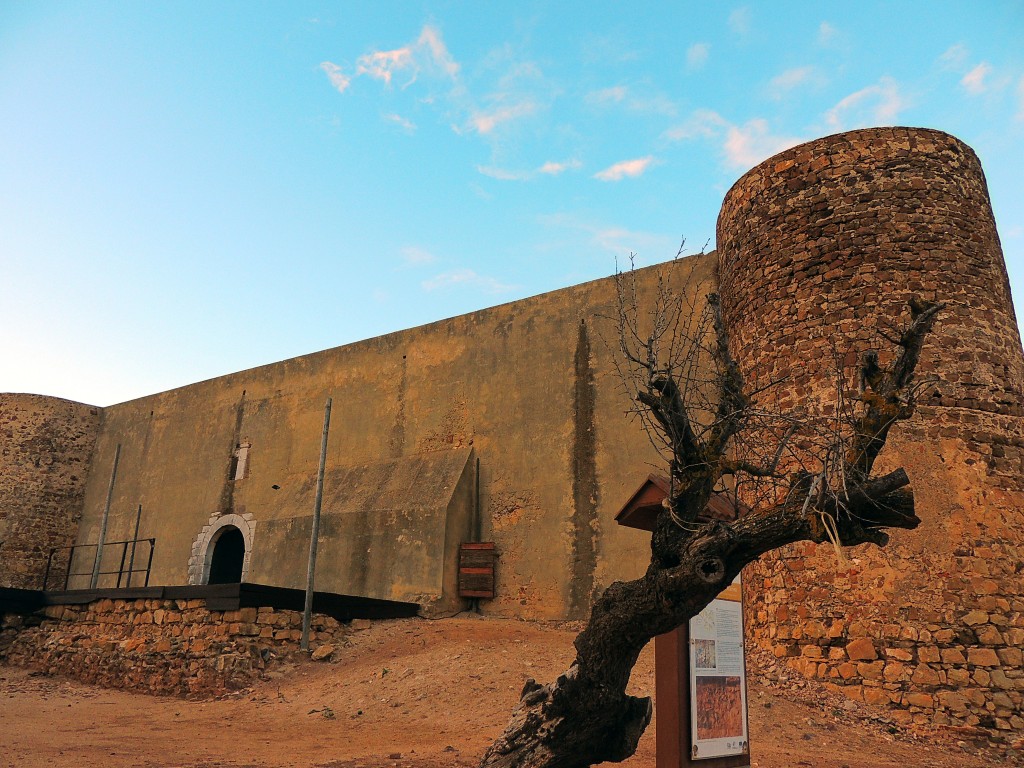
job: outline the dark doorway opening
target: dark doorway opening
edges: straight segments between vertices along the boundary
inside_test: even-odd
[[[226,527],[215,543],[210,566],[209,584],[241,583],[245,550],[245,544],[243,534],[237,527]]]

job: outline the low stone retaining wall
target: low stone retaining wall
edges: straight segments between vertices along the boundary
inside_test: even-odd
[[[0,630],[0,658],[10,664],[63,675],[89,683],[156,694],[208,697],[250,685],[271,665],[299,652],[302,612],[264,607],[227,611],[207,610],[205,599],[175,600],[165,599],[101,600],[85,605],[54,605],[27,617],[7,615]],[[367,621],[356,619],[347,626],[330,617],[313,614],[309,646],[321,655],[330,650],[327,646],[341,644],[352,626],[365,626]]]

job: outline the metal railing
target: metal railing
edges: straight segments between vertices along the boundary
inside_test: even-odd
[[[121,546],[120,560],[117,570],[99,570],[97,576],[117,575],[116,588],[121,588],[124,580],[126,589],[131,587],[133,573],[145,574],[143,586],[148,586],[155,546],[155,538],[145,538],[111,542],[105,542],[104,548]],[[95,550],[98,544],[79,544],[71,546],[52,548],[49,553],[42,588],[45,592],[48,588],[55,555],[59,552],[67,550],[68,554],[64,574],[62,590],[67,592],[71,577],[84,576],[90,577],[90,588],[94,588],[91,581],[94,572],[91,567],[88,571],[72,572],[76,550]],[[148,543],[149,548],[145,568],[135,566],[137,547],[140,543]],[[95,560],[89,559],[90,564]]]

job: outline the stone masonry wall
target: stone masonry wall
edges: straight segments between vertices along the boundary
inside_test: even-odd
[[[0,586],[40,589],[50,548],[69,546],[74,543],[83,506],[83,496],[91,458],[101,419],[101,409],[61,399],[27,394],[0,394]]]
[[[7,663],[68,676],[83,682],[150,693],[199,697],[215,695],[251,684],[269,665],[299,651],[303,613],[266,607],[221,611],[208,610],[203,599],[177,600],[151,599],[127,600],[102,599],[87,605],[48,606],[43,613],[28,617],[7,615],[0,630],[0,658]],[[347,627],[331,617],[313,614],[310,637],[314,655],[329,655],[332,647],[342,642],[350,627],[367,624],[356,619]]]
[[[853,698],[892,707],[898,720],[984,727],[1002,735],[1024,729],[1024,669],[1020,652],[1024,627],[1024,359],[983,172],[975,154],[955,138],[936,131],[905,128],[857,130],[786,150],[748,173],[727,193],[719,219],[718,246],[723,304],[739,362],[752,381],[782,380],[777,390],[782,407],[808,404],[811,413],[827,411],[834,401],[836,356],[849,367],[866,348],[891,356],[892,347],[878,335],[896,325],[911,295],[947,304],[923,352],[919,373],[932,379],[914,419],[895,427],[877,468],[882,472],[904,465],[911,479],[922,524],[915,532],[895,532],[889,547],[858,546],[842,561],[829,546],[796,545],[771,554],[752,567],[746,582],[750,633],[755,643],[808,677],[821,679]]]

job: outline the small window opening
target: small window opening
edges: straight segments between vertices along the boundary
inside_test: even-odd
[[[226,527],[215,543],[210,568],[209,584],[241,583],[245,552],[245,544],[243,535],[240,529],[233,527]]]

